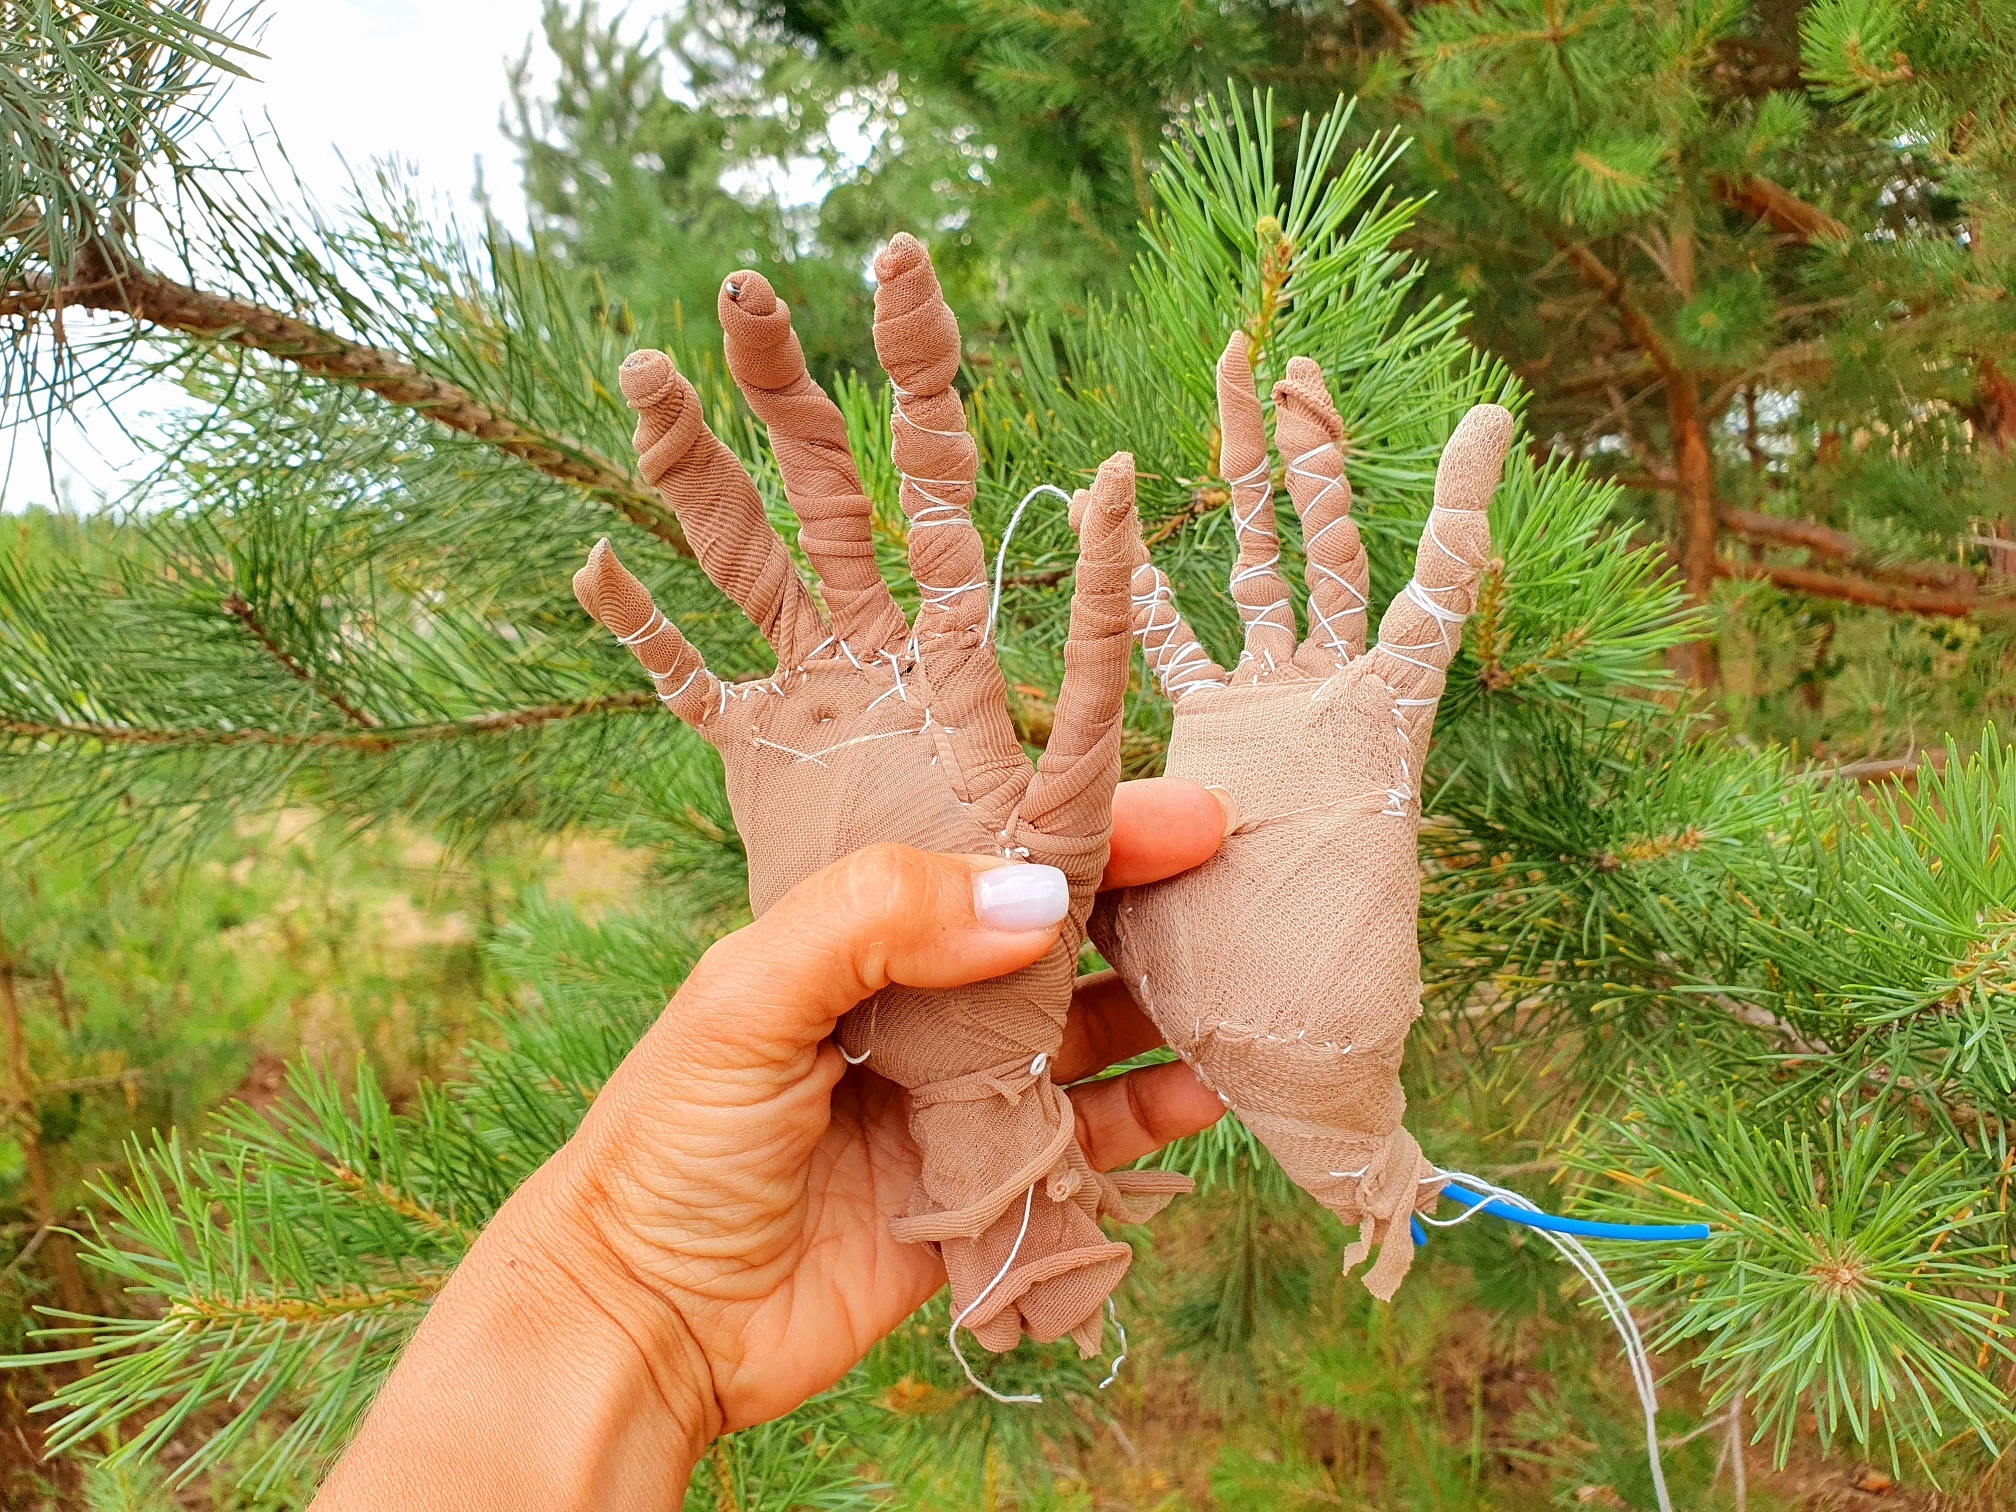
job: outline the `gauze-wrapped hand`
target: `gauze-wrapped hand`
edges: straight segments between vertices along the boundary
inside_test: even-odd
[[[831,620],[813,602],[741,465],[705,425],[694,389],[662,352],[636,352],[620,371],[644,474],[676,512],[709,577],[743,608],[777,651],[777,673],[739,686],[720,682],[603,541],[574,582],[581,604],[637,655],[669,707],[720,751],[758,915],[794,883],[837,858],[880,840],[946,853],[993,853],[1061,868],[1069,883],[1072,909],[1057,944],[1041,962],[1006,977],[944,992],[892,986],[842,1020],[840,1043],[849,1060],[906,1087],[923,1170],[897,1237],[942,1246],[956,1315],[991,1350],[1070,1335],[1090,1354],[1103,1333],[1102,1306],[1132,1257],[1099,1230],[1102,1213],[1138,1221],[1188,1185],[1177,1178],[1095,1173],[1078,1147],[1070,1102],[1050,1080],[1088,916],[1107,855],[1131,642],[1130,558],[1138,538],[1132,458],[1116,454],[1077,498],[1083,536],[1055,728],[1033,770],[1011,725],[991,638],[983,543],[971,519],[978,459],[953,382],[961,359],[959,332],[922,245],[900,234],[878,258],[874,340],[895,388],[894,447],[921,610],[910,626],[876,568],[869,509],[839,410],[810,377],[786,307],[759,274],[740,271],[725,281],[719,307],[730,371],[769,437]]]
[[[1167,773],[1230,790],[1242,817],[1216,857],[1190,873],[1103,898],[1091,935],[1175,1049],[1261,1139],[1297,1183],[1361,1231],[1345,1255],[1347,1268],[1383,1244],[1365,1285],[1389,1299],[1411,1263],[1410,1215],[1431,1209],[1440,1184],[1401,1121],[1405,1102],[1398,1075],[1406,1033],[1420,1013],[1418,791],[1435,710],[1491,545],[1486,512],[1512,439],[1513,417],[1495,404],[1472,408],[1445,448],[1413,579],[1386,611],[1375,648],[1366,652],[1369,576],[1344,473],[1341,423],[1314,362],[1296,357],[1274,390],[1277,446],[1305,533],[1310,633],[1298,646],[1289,587],[1281,573],[1262,413],[1242,333],[1233,337],[1217,369],[1222,453],[1239,553],[1230,584],[1245,626],[1244,655],[1229,673],[1213,662],[1175,610],[1168,581],[1134,540],[1134,623],[1148,661],[1176,706]]]

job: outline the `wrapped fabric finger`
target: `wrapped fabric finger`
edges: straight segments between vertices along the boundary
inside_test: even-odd
[[[1489,501],[1500,479],[1514,429],[1513,416],[1499,405],[1475,405],[1458,425],[1440,460],[1433,504],[1418,549],[1415,574],[1381,619],[1378,643],[1368,659],[1395,692],[1417,768],[1426,753],[1428,735],[1449,667],[1461,645],[1463,626],[1474,606],[1478,581],[1490,558]]]
[[[743,270],[725,279],[717,302],[729,368],[746,402],[766,427],[786,493],[801,522],[800,544],[820,581],[836,638],[867,657],[902,648],[910,630],[878,567],[872,532],[872,509],[849,446],[845,419],[830,397],[812,380],[786,305],[760,273]]]
[[[595,546],[586,565],[574,576],[573,589],[583,608],[631,652],[650,675],[661,699],[676,716],[698,728],[724,703],[722,685],[707,668],[700,654],[660,611],[648,591],[620,562],[606,537]]]
[[[1244,652],[1232,680],[1245,682],[1268,676],[1293,659],[1297,633],[1289,587],[1280,570],[1281,556],[1273,509],[1273,489],[1262,412],[1249,359],[1249,342],[1244,332],[1234,332],[1219,362],[1216,377],[1221,431],[1220,470],[1231,491],[1230,511],[1239,553],[1229,584],[1245,628]]]
[[[893,457],[901,479],[900,500],[911,527],[911,570],[923,599],[916,632],[928,655],[948,638],[961,651],[976,645],[988,616],[989,593],[984,546],[971,518],[978,468],[977,448],[966,428],[963,403],[953,386],[961,359],[958,329],[923,246],[907,234],[898,234],[877,258],[874,337],[879,359],[892,380]]]
[[[1350,515],[1352,496],[1342,449],[1343,427],[1316,362],[1296,356],[1274,390],[1276,441],[1283,460],[1287,487],[1303,526],[1310,630],[1296,654],[1297,664],[1312,675],[1325,676],[1364,652],[1368,636],[1369,566],[1357,525]]]
[[[675,512],[708,576],[745,612],[787,667],[802,661],[829,633],[781,540],[769,523],[759,495],[741,464],[707,427],[698,394],[665,353],[642,349],[626,358],[619,373],[620,389],[639,418],[634,439],[643,476]]]

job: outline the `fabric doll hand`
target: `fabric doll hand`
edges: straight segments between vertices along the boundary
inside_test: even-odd
[[[750,407],[764,422],[831,620],[814,603],[742,466],[706,426],[694,388],[659,351],[634,353],[620,372],[644,474],[676,512],[706,571],[772,642],[779,664],[772,677],[736,685],[720,682],[603,541],[574,582],[580,603],[638,656],[669,706],[721,752],[730,803],[748,855],[752,906],[759,916],[799,880],[840,857],[885,840],[942,853],[987,853],[1059,867],[1068,880],[1072,907],[1058,941],[1040,961],[1007,977],[946,991],[891,985],[840,1024],[842,1051],[907,1089],[923,1169],[897,1238],[941,1246],[958,1317],[991,1350],[1069,1335],[1093,1353],[1103,1333],[1102,1305],[1132,1258],[1097,1226],[1102,1213],[1139,1221],[1188,1184],[1165,1173],[1095,1172],[1074,1139],[1070,1107],[1051,1075],[1094,892],[1106,861],[1129,659],[1131,550],[1138,539],[1132,458],[1118,453],[1078,497],[1082,543],[1054,733],[1033,770],[1010,721],[992,640],[983,544],[970,516],[979,460],[954,383],[961,357],[958,329],[921,244],[899,234],[877,260],[875,341],[894,386],[894,452],[921,610],[909,626],[876,568],[869,508],[838,409],[810,378],[787,309],[760,274],[738,271],[724,283],[719,306],[730,370]]]
[[[1091,925],[1091,936],[1171,1043],[1303,1187],[1362,1232],[1346,1253],[1347,1269],[1384,1244],[1365,1285],[1389,1299],[1411,1263],[1410,1214],[1430,1210],[1441,1185],[1401,1120],[1406,1103],[1398,1075],[1407,1030],[1420,1011],[1418,827],[1421,779],[1437,704],[1491,547],[1487,511],[1513,436],[1514,418],[1496,404],[1473,407],[1445,447],[1413,579],[1385,612],[1376,646],[1366,651],[1369,576],[1344,473],[1342,425],[1314,361],[1295,357],[1275,389],[1276,441],[1305,534],[1311,633],[1297,645],[1290,588],[1281,574],[1263,419],[1243,333],[1233,336],[1218,366],[1222,474],[1232,485],[1231,512],[1240,552],[1230,583],[1246,629],[1243,656],[1229,672],[1214,663],[1176,611],[1168,580],[1134,541],[1134,622],[1148,662],[1176,706],[1166,771],[1231,792],[1242,818],[1217,857],[1192,873],[1105,899]]]

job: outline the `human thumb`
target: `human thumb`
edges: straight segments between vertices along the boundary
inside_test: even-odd
[[[1054,867],[981,856],[934,854],[895,844],[880,844],[852,854],[797,883],[756,922],[711,946],[673,1001],[689,1045],[716,1031],[747,1046],[757,1041],[774,1050],[826,1038],[841,1015],[892,982],[938,990],[996,976],[1030,965],[1052,947],[1070,904],[1067,879]]]

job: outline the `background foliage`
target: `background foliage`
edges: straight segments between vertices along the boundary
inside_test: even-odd
[[[245,53],[242,14],[197,4],[86,0],[7,11],[0,107],[10,138],[0,296],[20,423],[142,370],[172,373],[198,401],[119,514],[23,517],[0,546],[0,801],[14,846],[0,897],[0,1001],[9,1038],[10,1411],[24,1406],[9,1496],[109,1508],[297,1506],[484,1217],[558,1143],[700,946],[742,917],[740,857],[711,755],[663,713],[563,588],[589,542],[608,532],[724,675],[764,669],[754,635],[700,577],[675,520],[634,477],[613,366],[635,344],[673,349],[787,524],[762,445],[714,360],[714,287],[737,264],[771,273],[851,424],[889,562],[904,550],[860,269],[892,228],[926,234],[965,325],[989,539],[1033,482],[1072,483],[1118,445],[1138,455],[1144,520],[1201,633],[1223,651],[1229,539],[1207,375],[1227,328],[1247,329],[1264,383],[1299,351],[1324,363],[1351,436],[1350,470],[1382,600],[1410,561],[1441,440],[1478,397],[1518,408],[1528,437],[1493,508],[1494,562],[1445,703],[1423,838],[1429,1007],[1407,1073],[1430,1152],[1577,1210],[1710,1220],[1708,1245],[1613,1255],[1667,1370],[1668,1472],[1686,1505],[1930,1494],[1991,1506],[2008,1494],[2011,1105],[2016,1089],[2016,759],[1995,731],[2011,689],[2008,317],[2008,62],[1998,10],[1851,4],[1066,4],[694,3],[647,25],[556,2],[543,29],[558,83],[511,80],[531,226],[446,227],[388,170],[334,210],[206,157],[201,119]],[[1002,1360],[1001,1385],[1042,1382],[1044,1410],[1003,1409],[956,1383],[929,1309],[824,1400],[716,1448],[692,1494],[713,1507],[1652,1504],[1628,1379],[1554,1258],[1482,1222],[1441,1235],[1391,1310],[1334,1274],[1341,1239],[1231,1120],[1166,1157],[1204,1179],[1187,1217],[1143,1233],[1124,1304],[1136,1349],[1114,1389],[1049,1350]],[[1025,741],[1046,737],[1073,551],[1065,521],[1036,505],[1010,548],[1003,649]],[[820,202],[794,206],[756,187],[785,155],[824,162]],[[1146,690],[1130,713],[1129,766],[1156,770],[1168,714]]]

